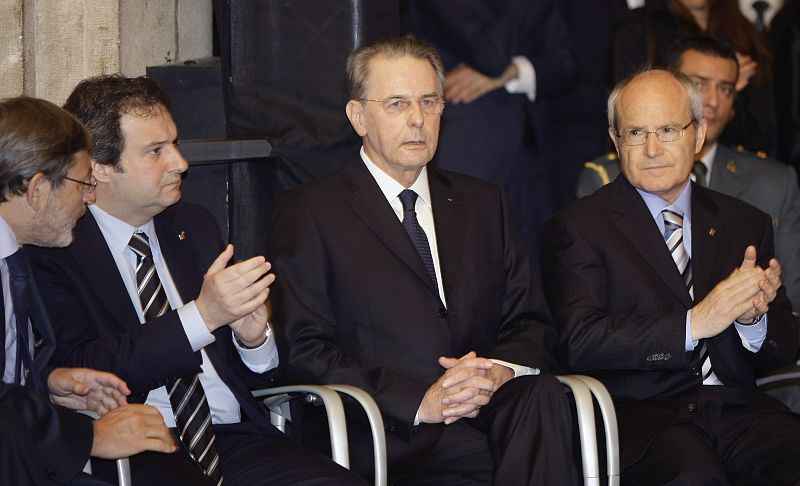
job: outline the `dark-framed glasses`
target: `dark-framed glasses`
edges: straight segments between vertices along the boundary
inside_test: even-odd
[[[445,101],[441,96],[435,95],[425,96],[418,98],[396,97],[389,97],[381,100],[365,99],[358,100],[363,101],[379,103],[384,112],[391,115],[398,115],[406,112],[411,106],[412,102],[417,102],[422,112],[426,114],[439,114],[443,112]]]
[[[629,146],[634,146],[646,144],[648,134],[654,134],[660,142],[673,142],[682,139],[685,131],[694,121],[691,121],[684,126],[674,125],[667,125],[656,128],[655,130],[649,131],[642,128],[633,128],[627,129],[621,132],[617,131],[617,137],[620,138],[623,144]]]
[[[97,183],[93,175],[83,180],[80,180],[65,176],[64,179],[77,183],[81,185],[83,191],[90,194],[94,192],[96,187]]]

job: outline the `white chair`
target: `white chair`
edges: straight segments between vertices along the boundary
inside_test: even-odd
[[[612,400],[602,383],[592,377],[581,375],[558,375],[558,380],[570,389],[575,400],[578,421],[584,481],[585,486],[600,486],[600,472],[593,398],[598,403],[602,417],[606,442],[606,455],[608,482],[609,486],[618,486],[620,481],[619,472],[619,457],[618,434],[616,416]]]
[[[263,399],[263,403],[270,411],[272,423],[281,431],[285,431],[286,420],[291,420],[288,403],[298,395],[307,402],[312,403],[317,400],[321,401],[325,408],[328,421],[332,455],[334,461],[344,467],[349,468],[349,447],[347,439],[346,421],[343,405],[339,393],[353,397],[362,406],[370,424],[374,446],[375,486],[386,486],[388,481],[388,471],[386,457],[386,448],[382,417],[379,409],[371,396],[362,390],[348,385],[292,385],[253,391],[254,397]]]

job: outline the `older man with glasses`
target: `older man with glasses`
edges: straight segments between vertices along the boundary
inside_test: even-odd
[[[690,174],[707,132],[700,92],[689,78],[666,71],[650,69],[634,76],[615,87],[608,100],[609,133],[619,155],[622,177],[561,211],[546,225],[543,242],[544,281],[548,300],[560,331],[559,354],[571,371],[593,375],[604,382],[616,401],[619,424],[623,484],[799,484],[800,468],[796,460],[800,447],[800,418],[774,399],[756,390],[754,370],[792,363],[798,348],[798,328],[781,282],[781,266],[774,257],[771,219],[753,206],[690,182]]]
[[[551,371],[555,364],[551,352],[555,337],[524,241],[500,189],[490,183],[428,166],[437,149],[445,74],[438,54],[428,45],[412,39],[393,39],[363,46],[350,55],[347,66],[350,91],[345,113],[364,144],[359,155],[332,177],[289,191],[275,207],[269,247],[277,277],[273,304],[276,328],[290,344],[290,369],[297,372],[296,379],[328,383],[347,383],[368,390],[379,404],[386,425],[390,479],[397,484],[500,484],[504,485],[573,484],[578,480],[572,452],[572,417],[568,400]],[[361,471],[369,468],[363,445],[369,443],[369,429],[358,423],[354,428],[353,465]]]

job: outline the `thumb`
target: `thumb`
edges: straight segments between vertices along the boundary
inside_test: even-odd
[[[745,250],[744,257],[742,263],[741,268],[745,269],[750,268],[754,268],[756,261],[757,256],[756,249],[753,245],[749,245]]]
[[[226,247],[212,263],[208,269],[207,274],[213,274],[219,272],[225,268],[232,257],[234,252],[232,244],[228,244]]]

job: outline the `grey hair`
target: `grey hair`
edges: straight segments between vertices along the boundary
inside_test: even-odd
[[[702,94],[696,85],[686,76],[681,73],[667,70],[647,68],[635,73],[617,84],[609,95],[607,103],[607,111],[609,127],[617,131],[616,106],[618,98],[621,93],[632,81],[641,76],[653,72],[662,72],[667,74],[672,77],[682,85],[686,91],[690,102],[690,112],[693,123],[699,123],[703,118],[703,105]]]
[[[381,40],[363,45],[351,53],[347,60],[346,67],[349,100],[361,100],[365,98],[369,74],[369,63],[374,57],[383,56],[393,59],[405,56],[410,56],[417,59],[427,60],[434,69],[440,88],[443,93],[445,82],[445,72],[441,58],[434,48],[425,42],[412,38],[402,37]]]

